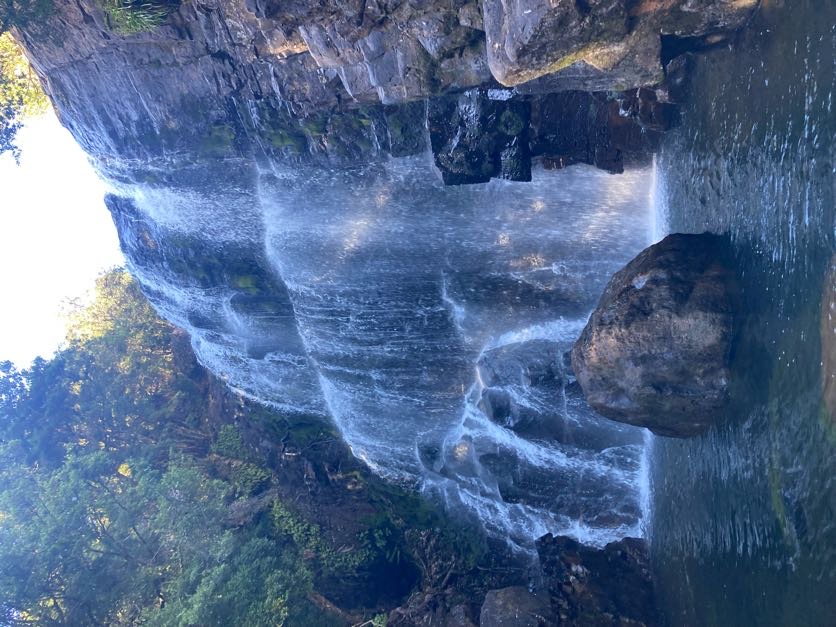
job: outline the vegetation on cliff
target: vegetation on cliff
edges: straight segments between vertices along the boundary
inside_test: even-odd
[[[123,35],[130,35],[152,30],[161,24],[170,13],[176,9],[179,3],[165,0],[99,0],[99,5],[109,18],[114,30]]]
[[[233,393],[197,364],[185,335],[158,317],[128,273],[117,269],[99,278],[95,300],[72,314],[65,347],[48,361],[41,359],[22,372],[6,361],[0,368],[0,624],[339,625],[375,620],[385,625],[385,615],[419,585],[433,589],[475,576],[475,564],[487,555],[477,536],[460,534],[418,498],[375,480],[347,451],[328,426],[317,420],[282,417]]]

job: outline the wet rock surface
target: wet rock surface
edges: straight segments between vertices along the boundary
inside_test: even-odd
[[[528,134],[531,107],[528,102],[493,99],[480,90],[472,90],[455,97],[445,97],[430,101],[427,120],[432,149],[436,165],[441,172],[445,185],[486,182],[494,177],[520,181],[531,181],[531,157],[529,149]]]
[[[426,116],[430,142],[435,164],[447,185],[482,183],[494,178],[522,181],[531,181],[532,160],[539,159],[547,169],[557,169],[580,163],[588,164],[612,173],[622,172],[626,163],[642,163],[658,146],[662,133],[679,123],[675,105],[660,100],[655,90],[647,89],[632,90],[613,98],[610,94],[575,91],[552,94],[493,89],[474,89],[455,96],[443,96],[429,100]]]
[[[636,538],[629,538],[609,544],[602,549],[585,546],[570,538],[548,534],[537,541],[537,549],[544,577],[544,586],[549,598],[554,619],[550,624],[575,627],[602,627],[629,625],[650,627],[659,624],[657,614],[654,591],[648,559],[646,542]]]
[[[498,424],[516,431],[546,433],[559,431],[559,424],[542,424],[542,406],[557,406],[563,403],[563,391],[567,378],[562,354],[558,344],[544,340],[535,340],[527,342],[502,346],[486,352],[477,364],[480,380],[486,386],[481,395],[480,406],[489,418]]]
[[[247,156],[293,164],[303,161],[352,164],[422,152],[431,141],[444,181],[470,183],[494,177],[528,181],[532,157],[542,156],[551,167],[587,162],[614,172],[621,171],[625,151],[647,149],[642,130],[658,130],[664,117],[639,106],[620,107],[602,94],[587,102],[580,97],[535,99],[530,96],[569,90],[616,91],[660,82],[660,23],[674,55],[702,42],[700,33],[726,32],[743,24],[751,3],[712,2],[698,10],[682,10],[683,2],[663,3],[617,1],[566,3],[552,9],[533,1],[510,7],[491,1],[329,2],[253,0],[199,0],[179,3],[156,28],[133,34],[122,33],[95,0],[55,3],[51,16],[16,31],[62,120],[85,150],[111,169],[119,159],[214,159]],[[498,80],[519,86],[510,102],[494,102],[477,95],[450,96],[430,106],[429,121],[421,100],[474,88],[495,89]],[[572,51],[579,45],[619,49],[622,61],[601,71],[593,58]],[[553,63],[555,51],[586,60]],[[653,59],[634,60],[637,48],[651,50]],[[512,71],[497,61],[498,55],[514,61]],[[576,128],[575,140],[563,131]]]
[[[734,324],[739,300],[737,282],[731,263],[727,238],[709,234],[695,235],[674,234],[646,249],[612,278],[583,332],[573,348],[571,358],[573,369],[588,402],[600,414],[612,419],[648,428],[658,435],[688,437],[701,433],[720,417],[728,399]]]
[[[622,0],[578,0],[574,2],[550,2],[546,0],[526,0],[512,4],[499,0],[484,0],[483,8],[488,60],[492,74],[502,84],[511,86],[539,79],[547,81],[552,90],[578,89],[595,90],[620,89],[659,82],[662,77],[660,34],[695,37],[742,25],[757,4],[757,0],[744,0],[732,3],[722,0],[710,0],[699,3],[699,10],[688,0],[626,2]]]

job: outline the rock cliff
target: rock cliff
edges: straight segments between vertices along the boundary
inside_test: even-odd
[[[756,0],[693,2],[683,0],[653,1],[602,0],[553,3],[539,0],[510,4],[497,1],[361,0],[354,2],[295,0],[187,0],[176,2],[159,26],[126,35],[98,0],[57,1],[49,18],[18,28],[15,35],[23,43],[62,120],[88,152],[110,166],[115,159],[147,160],[156,157],[261,155],[291,162],[312,156],[331,162],[372,158],[379,153],[398,155],[420,152],[428,147],[424,99],[477,87],[517,86],[515,91],[496,91],[489,99],[522,98],[521,108],[533,107],[532,116],[556,107],[529,102],[545,92],[622,90],[657,83],[663,78],[663,41],[688,41],[686,48],[720,37],[744,23]],[[592,102],[563,100],[561,119],[575,121],[576,146],[543,146],[546,130],[513,123],[500,138],[489,115],[480,121],[494,138],[489,142],[490,172],[444,177],[455,182],[474,182],[494,175],[525,180],[530,156],[542,155],[558,165],[583,161],[618,172],[624,153],[648,148],[641,132],[649,120],[602,93]],[[653,94],[643,109],[665,109]],[[450,138],[442,138],[432,145],[438,154]],[[444,173],[444,158],[436,160]]]

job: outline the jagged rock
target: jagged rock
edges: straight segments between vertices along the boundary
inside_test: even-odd
[[[516,3],[426,0],[390,3],[374,0],[351,3],[305,0],[203,0],[179,3],[159,27],[135,34],[119,33],[98,0],[57,1],[48,18],[15,30],[65,125],[88,153],[115,169],[122,158],[148,163],[148,159],[257,157],[295,163],[301,160],[354,163],[379,156],[413,154],[425,150],[424,118],[410,109],[400,116],[378,110],[381,104],[400,104],[475,87],[496,88],[495,78],[514,84],[539,75],[539,79],[519,87],[522,94],[572,89],[595,90],[625,89],[660,80],[659,33],[666,33],[668,55],[717,39],[714,30],[738,27],[752,3],[714,0],[695,10],[682,0],[666,3],[587,0],[549,5],[541,0]],[[526,181],[530,176],[531,147],[528,142],[528,102],[481,104],[477,127],[463,115],[437,141],[437,159],[446,180],[483,181],[493,176]],[[619,172],[624,149],[616,135],[604,133],[610,139],[593,141],[583,148],[555,145],[540,152],[554,164],[585,162]],[[566,61],[566,54],[585,59],[544,77]],[[618,126],[616,117],[594,115],[610,129]],[[585,142],[595,134],[586,122],[578,127]],[[522,130],[504,134],[519,125],[508,116],[522,116]],[[485,172],[470,159],[485,158]],[[460,133],[467,141],[457,146],[453,142]]]
[[[686,437],[701,433],[717,420],[727,401],[730,376],[730,363],[735,315],[738,308],[738,287],[730,259],[730,250],[727,238],[709,234],[695,235],[674,234],[646,249],[613,277],[572,351],[572,367],[590,405],[603,416],[647,428],[660,435]]]
[[[557,94],[550,94],[532,99],[531,145],[533,154],[543,157],[544,165],[549,168],[559,168],[578,163],[586,163],[613,173],[620,173],[624,170],[625,156],[637,162],[642,155],[649,154],[655,149],[661,136],[658,131],[667,129],[643,128],[642,123],[621,105],[621,101],[602,93],[591,93],[573,91]]]
[[[486,351],[477,364],[480,379],[485,386],[481,396],[480,407],[491,420],[515,431],[558,431],[560,425],[547,425],[540,422],[548,415],[542,410],[551,406],[556,408],[561,404],[566,377],[561,350],[556,343],[543,340],[534,340],[528,342],[506,345]],[[520,403],[518,399],[529,395],[538,407],[531,407]]]
[[[654,590],[648,560],[646,543],[641,539],[629,538],[608,544],[602,549],[585,546],[570,538],[548,534],[536,541],[544,582],[556,620],[552,623],[567,627],[605,627],[631,625],[637,627],[651,627],[658,624]]]
[[[692,37],[741,26],[757,4],[757,0],[744,0],[732,3],[725,0],[705,0],[696,8],[691,0],[673,0],[665,3],[654,0],[576,0],[572,2],[553,2],[546,0],[526,0],[510,3],[499,0],[483,0],[483,11],[489,66],[494,77],[504,85],[513,86],[539,79],[546,81],[550,90],[583,89],[593,91],[613,89],[620,90],[630,87],[658,83],[663,75],[660,34]]]
[[[471,90],[460,95],[434,99],[429,103],[427,120],[434,159],[444,181],[448,185],[485,182],[496,176],[517,180],[527,181],[531,179],[531,164],[528,140],[528,129],[530,114],[530,103],[514,100],[494,100],[483,90]]]
[[[545,627],[554,624],[554,619],[549,601],[545,593],[535,593],[522,586],[513,586],[501,589],[488,591],[482,606],[480,616],[479,627]]]

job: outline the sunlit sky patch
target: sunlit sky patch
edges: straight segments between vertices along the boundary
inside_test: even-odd
[[[3,295],[0,311],[0,360],[10,359],[23,368],[37,355],[49,357],[64,338],[65,321],[61,314],[66,299],[80,296],[89,291],[96,276],[103,270],[123,263],[115,228],[103,203],[104,185],[97,177],[83,152],[51,111],[45,115],[29,120],[19,133],[17,142],[22,151],[19,167],[8,153],[0,157],[0,283]]]

